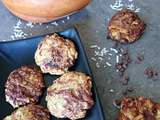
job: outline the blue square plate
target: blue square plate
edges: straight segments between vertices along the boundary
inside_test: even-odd
[[[31,65],[35,66],[34,57],[35,51],[39,42],[46,36],[44,35],[36,37],[35,37],[22,40],[12,41],[14,42],[6,42],[0,43],[0,120],[1,120],[6,116],[12,113],[14,110],[5,100],[4,88],[6,80],[11,71],[23,65]],[[77,48],[79,55],[75,65],[69,70],[74,71],[80,71],[85,73],[93,77],[87,60],[80,38],[76,29],[72,28],[58,33],[58,34],[66,38],[68,38],[72,40],[75,44]],[[104,118],[101,106],[100,107],[100,102],[98,98],[94,81],[93,82],[93,96],[95,103],[94,107],[89,110],[86,116],[85,120],[104,120]],[[44,76],[45,82],[45,86],[47,87],[53,83],[51,82],[57,78],[58,77],[53,75],[45,74]],[[40,100],[40,104],[44,106],[46,106],[45,98],[46,94],[46,89]],[[55,120],[56,118],[52,116],[51,120]]]

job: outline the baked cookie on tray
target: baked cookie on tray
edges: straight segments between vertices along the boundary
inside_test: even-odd
[[[5,91],[6,101],[11,104],[14,108],[16,108],[20,106],[25,105],[29,103],[34,103],[38,102],[39,97],[42,93],[42,89],[44,88],[43,77],[41,71],[39,69],[27,66],[23,66],[11,72],[6,82],[5,87]]]
[[[93,99],[92,98],[92,94],[91,90],[92,86],[91,77],[88,76],[83,73],[79,72],[67,72],[59,78],[54,81],[52,85],[48,88],[47,93],[46,99],[47,103],[47,106],[51,114],[58,118],[68,118],[73,120],[77,119],[84,118],[86,114],[86,111],[92,107],[94,103]]]
[[[134,12],[130,10],[126,9],[123,10],[118,12],[113,16],[109,22],[108,29],[108,38],[110,38],[117,41],[121,43],[131,43],[139,39],[140,37],[144,31],[146,27],[146,25],[143,20],[140,19],[138,15]]]
[[[25,106],[21,107],[16,110],[10,115],[4,118],[3,120],[50,120],[50,115],[48,110],[39,105],[30,104],[30,105]]]
[[[135,98],[131,97],[128,97],[124,98],[121,102],[121,106],[118,120],[160,120],[160,104],[154,102],[150,99],[149,99],[142,97],[137,97]]]
[[[35,61],[38,66],[40,66],[41,69],[43,73],[49,73],[55,75],[59,75],[63,74],[68,71],[68,68],[72,67],[74,65],[75,61],[77,58],[78,54],[76,50],[76,48],[73,42],[72,41],[59,36],[58,34],[54,33],[53,35],[49,36],[47,36],[44,40],[39,43],[41,44],[39,44],[35,54]]]

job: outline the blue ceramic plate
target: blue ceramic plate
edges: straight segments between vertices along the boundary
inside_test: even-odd
[[[30,38],[22,40],[18,40],[13,42],[6,42],[0,43],[0,120],[1,120],[6,116],[12,113],[14,110],[11,106],[11,105],[6,102],[5,103],[5,98],[4,89],[5,83],[8,76],[11,71],[23,65],[31,65],[35,66],[36,65],[34,61],[34,54],[38,44],[45,36],[44,34],[43,36],[33,37],[35,38]],[[76,29],[72,28],[58,33],[60,35],[66,38],[68,38],[72,40],[75,44],[77,48],[79,55],[75,65],[69,70],[74,71],[80,71],[92,76],[92,74],[90,68],[88,64],[87,58],[84,51],[80,38]],[[95,103],[94,107],[89,110],[85,118],[85,120],[104,120],[102,109],[100,105],[100,102],[98,98],[94,81],[93,82],[93,96]],[[56,78],[60,76],[57,76],[46,74],[44,76],[45,82],[45,86],[47,87],[52,84],[52,81],[56,79]],[[44,106],[46,106],[45,98],[46,94],[46,90],[45,90],[40,100],[40,104]],[[56,118],[52,116],[51,120],[55,120]]]

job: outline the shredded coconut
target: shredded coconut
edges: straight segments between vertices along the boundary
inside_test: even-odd
[[[67,16],[67,20],[71,19],[70,18],[70,16]]]
[[[113,93],[114,91],[114,89],[110,89],[109,92]]]
[[[65,23],[64,19],[63,21],[62,19],[62,23]]]
[[[140,8],[135,7],[133,3],[132,3],[128,5],[127,8],[128,9],[129,9],[136,12],[140,12]]]
[[[116,55],[116,63],[119,63],[119,57],[120,56]]]
[[[140,8],[136,6],[134,0],[114,0],[116,1],[112,4],[110,4],[111,9],[119,11],[123,9],[124,8],[126,8],[132,10],[136,12],[140,12]]]
[[[114,10],[118,10],[118,11],[122,10],[124,5],[123,6],[122,0],[116,0],[115,3],[110,5],[110,7]]]
[[[19,19],[15,25],[13,27],[13,33],[10,37],[12,40],[20,38],[26,38],[27,34],[21,29],[22,21]]]
[[[103,59],[102,57],[98,57],[98,58],[101,62]]]
[[[117,54],[118,52],[119,51],[113,48],[111,48],[109,49]]]
[[[100,66],[98,62],[96,64],[97,69],[98,68],[100,68]]]
[[[95,48],[99,49],[101,48],[96,45],[91,45],[90,48]]]
[[[35,25],[31,22],[29,22],[25,25],[31,28],[35,27],[33,26]]]
[[[22,39],[27,37],[28,36],[33,34],[31,33],[27,33],[25,32],[25,28],[30,28],[32,30],[34,27],[39,25],[40,27],[42,24],[43,23],[34,24],[36,23],[28,22],[22,22],[21,19],[18,19],[18,20],[15,25],[14,25],[12,29],[13,29],[13,31],[10,37],[12,40],[18,39]],[[49,23],[44,27],[49,28],[49,24],[50,25],[58,26],[59,25],[57,21],[56,21]],[[60,24],[65,24],[67,20],[70,20],[70,16],[67,16],[67,17],[62,20],[58,20],[62,23]],[[63,20],[65,19],[65,21]]]
[[[91,60],[96,61],[96,58],[92,57]]]
[[[93,52],[93,56],[95,57],[91,57],[92,62],[94,62],[94,66],[95,64],[97,68],[104,67],[104,68],[108,66],[109,67],[115,66],[113,64],[119,63],[119,60],[122,55],[120,50],[119,52],[119,48],[118,50],[115,48],[105,48],[107,47],[101,48],[100,46],[96,45],[90,45],[90,48]],[[121,49],[123,50],[122,47]]]
[[[112,53],[108,53],[109,56],[113,56],[113,54]]]
[[[57,26],[58,26],[58,23],[55,21],[50,24]]]
[[[106,61],[106,65],[110,67],[112,66],[111,63],[107,62]]]

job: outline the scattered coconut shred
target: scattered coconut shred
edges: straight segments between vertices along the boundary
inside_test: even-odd
[[[94,54],[92,58],[91,56],[91,60],[93,61],[97,68],[104,67],[105,69],[108,65],[108,67],[112,67],[114,64],[114,68],[116,63],[117,64],[119,63],[122,56],[124,50],[123,48],[119,49],[113,48],[114,47],[108,48],[101,48],[100,46],[96,45],[92,45],[91,44],[90,49],[92,49]]]
[[[26,38],[27,34],[23,31],[21,27],[22,25],[22,21],[19,19],[17,23],[15,23],[17,24],[13,26],[13,34],[11,36],[12,41],[13,40],[19,38]]]
[[[14,26],[13,27],[13,32],[10,37],[12,41],[13,40],[20,39],[24,39],[28,36],[33,34],[31,33],[26,33],[24,29],[26,28],[33,29],[35,27],[43,25],[41,24],[43,23],[34,24],[36,23],[28,22],[24,22],[20,19],[18,19],[18,20]],[[50,25],[55,26],[55,27],[59,25],[60,24],[64,24],[68,21],[70,20],[70,16],[66,16],[63,20],[55,21],[52,22],[45,25],[46,28],[50,27],[48,26]]]
[[[112,4],[110,4],[110,8],[114,10],[120,11],[121,10],[124,8],[126,8],[132,10],[136,12],[140,12],[140,8],[136,6],[134,0],[113,0],[116,1]]]

